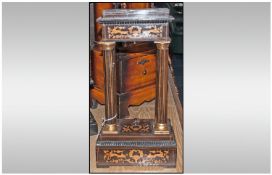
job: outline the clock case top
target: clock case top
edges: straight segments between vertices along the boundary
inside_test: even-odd
[[[97,22],[102,25],[102,41],[115,41],[119,42],[132,41],[132,42],[139,41],[152,41],[165,40],[169,40],[169,22],[175,19],[169,15],[169,9],[165,8],[157,8],[155,9],[112,9],[104,10],[102,16],[97,19]]]

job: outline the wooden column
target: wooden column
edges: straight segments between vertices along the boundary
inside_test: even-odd
[[[117,134],[117,127],[116,123],[117,119],[117,105],[116,76],[116,68],[115,47],[115,42],[100,42],[98,43],[102,46],[104,63],[104,72],[105,76],[104,78],[104,82],[105,90],[104,88],[105,94],[105,125],[102,130],[102,133],[109,134]]]
[[[155,112],[155,120],[154,133],[157,134],[169,134],[169,130],[167,122],[167,111],[168,91],[168,61],[169,47],[170,41],[168,40],[166,41],[156,41],[155,43],[157,47],[157,63],[156,70],[156,91]]]

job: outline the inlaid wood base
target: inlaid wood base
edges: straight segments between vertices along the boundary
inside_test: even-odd
[[[121,119],[117,121],[118,134],[100,134],[97,140],[96,145],[96,164],[97,168],[102,168],[113,166],[160,166],[170,168],[176,167],[177,151],[177,146],[175,138],[174,133],[171,126],[170,121],[168,121],[168,126],[170,130],[169,134],[154,134],[154,119]]]

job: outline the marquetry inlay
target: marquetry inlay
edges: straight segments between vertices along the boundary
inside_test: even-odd
[[[144,165],[151,164],[156,164],[167,163],[169,160],[169,150],[165,150],[157,149],[152,150],[132,149],[127,150],[123,149],[118,149],[114,150],[103,150],[104,154],[104,159],[106,162],[113,163],[131,163],[146,164]]]

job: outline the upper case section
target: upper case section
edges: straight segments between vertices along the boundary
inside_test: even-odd
[[[145,22],[157,23],[155,22],[162,23],[169,22],[173,20],[174,19],[173,17],[169,15],[169,9],[165,8],[151,8],[147,9],[112,9],[104,10],[103,12],[103,16],[98,18],[97,22],[104,24],[102,23],[126,23],[130,22],[134,23],[141,22],[147,23]]]

